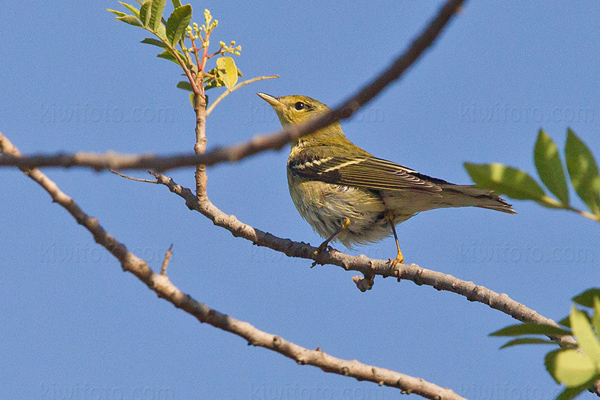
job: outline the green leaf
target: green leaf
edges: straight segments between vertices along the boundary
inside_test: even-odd
[[[571,129],[568,129],[566,147],[565,149],[567,166],[573,186],[579,196],[589,208],[592,213],[600,217],[600,177],[597,164],[592,154],[587,146],[576,135]]]
[[[573,334],[576,338],[579,346],[596,364],[600,364],[600,343],[594,333],[586,315],[573,306],[571,310],[570,319]]]
[[[164,25],[163,24],[159,24],[158,28],[154,33],[161,39],[166,41],[167,40],[166,33],[166,29]]]
[[[179,65],[179,64],[177,61],[177,60],[170,51],[171,50],[165,50],[165,51],[157,55],[158,58],[162,58],[173,62]]]
[[[565,206],[569,206],[569,196],[567,184],[563,167],[556,144],[544,131],[540,129],[534,150],[534,158],[537,171],[542,181],[548,188]]]
[[[234,59],[230,57],[222,57],[217,59],[216,63],[219,70],[219,75],[228,89],[232,88],[237,83],[238,77],[237,68]]]
[[[127,15],[129,15],[125,13],[120,11],[119,11],[111,9],[108,9],[106,10],[114,14],[118,17],[123,17]]]
[[[594,307],[594,297],[600,298],[600,288],[591,288],[587,290],[572,298],[574,302],[583,306],[590,308]]]
[[[166,49],[168,49],[168,47],[166,44],[159,40],[152,38],[147,38],[143,40],[142,39],[141,43],[149,44],[160,47]]]
[[[150,22],[150,16],[152,4],[153,0],[145,0],[140,9],[140,20],[142,23],[144,27],[149,28]]]
[[[187,4],[187,5],[177,7],[169,17],[166,24],[166,35],[169,42],[173,47],[178,43],[185,33],[185,31],[191,20],[192,16],[192,9],[191,5]]]
[[[581,385],[583,386],[573,387],[566,387],[565,390],[554,400],[572,400],[584,391],[586,390],[587,386],[588,385]]]
[[[571,328],[569,318],[569,316],[568,316],[558,321],[559,326],[560,325],[566,327],[570,329]]]
[[[166,0],[153,0],[151,7],[150,20],[149,27],[153,32],[157,32],[161,23],[163,13],[165,6]]]
[[[480,187],[491,189],[498,194],[504,194],[512,198],[518,199],[533,200],[541,202],[545,195],[543,190],[534,179],[529,176],[525,171],[520,170],[497,163],[489,164],[477,164],[465,163],[464,165],[474,182]]]
[[[173,62],[177,64],[178,65],[180,65],[176,58],[171,51],[171,50],[168,49],[157,55],[158,58],[162,58]],[[185,61],[184,55],[179,51],[176,50],[180,58]]]
[[[140,14],[139,15],[139,11],[135,6],[119,1],[119,3],[131,11],[134,15],[135,16],[139,18]]]
[[[596,376],[598,372],[595,363],[588,355],[572,349],[562,350],[553,351],[547,354],[545,358],[545,364],[548,371],[557,382],[564,384],[569,387],[574,387],[582,385]]]
[[[127,16],[120,17],[116,17],[116,19],[122,21],[126,23],[134,26],[143,27],[136,17],[131,15],[125,15]]]
[[[177,88],[178,88],[192,92],[193,92],[193,90],[192,86],[189,81],[180,81],[179,83],[178,81]]]
[[[571,329],[570,315],[569,315],[558,322],[558,324],[566,327],[570,329]],[[592,320],[590,316],[584,311],[582,311],[588,320],[588,323],[591,324],[592,322]]]
[[[517,345],[528,344],[550,344],[555,345],[556,343],[552,341],[547,339],[531,338],[517,338],[519,339],[514,339],[501,346],[500,349],[502,349],[510,347]]]
[[[594,297],[594,314],[592,318],[592,325],[596,331],[596,335],[600,335],[600,300],[598,297]]]
[[[570,335],[570,332],[563,329],[559,327],[549,325],[539,324],[531,322],[527,322],[525,323],[508,326],[490,334],[490,336],[516,336],[533,334],[554,335]]]
[[[181,7],[181,3],[180,0],[172,0],[172,3],[175,9],[176,8]]]

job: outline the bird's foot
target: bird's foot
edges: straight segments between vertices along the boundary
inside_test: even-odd
[[[329,240],[325,240],[313,253],[314,257],[314,260],[311,266],[311,268],[312,268],[318,264],[321,255],[334,249],[329,245]]]
[[[318,257],[321,253],[332,250],[332,248],[333,247],[329,246],[329,241],[324,241],[313,253],[315,257]]]
[[[399,279],[399,271],[396,271],[397,268],[399,264],[404,264],[404,258],[401,252],[398,252],[398,253],[395,259],[393,261],[391,258],[387,261],[390,265],[393,276],[398,276]]]

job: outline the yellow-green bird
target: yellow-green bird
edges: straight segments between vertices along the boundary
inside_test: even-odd
[[[319,252],[326,249],[330,241],[338,240],[350,249],[352,245],[379,241],[393,234],[395,238],[398,252],[393,264],[404,262],[394,225],[405,221],[419,212],[439,208],[476,206],[515,215],[512,206],[489,191],[469,185],[457,185],[421,174],[414,170],[374,156],[354,144],[346,138],[338,121],[327,127],[309,135],[304,136],[291,143],[291,151],[287,164],[287,174],[290,193],[297,210],[319,235],[327,239],[319,247]],[[275,97],[262,93],[256,93],[274,108],[283,126],[300,123],[330,110],[326,105],[309,97],[297,95]]]

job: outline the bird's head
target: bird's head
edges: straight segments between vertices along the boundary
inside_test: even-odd
[[[301,123],[317,116],[322,115],[331,110],[326,105],[310,97],[299,95],[292,95],[276,97],[262,93],[257,93],[261,98],[271,105],[277,114],[282,125],[284,126]],[[292,142],[292,148],[299,144],[304,145],[337,145],[350,143],[346,138],[343,133],[339,122],[335,122],[329,126],[311,134],[302,137]]]
[[[326,105],[316,100],[306,96],[296,95],[291,95],[279,97],[275,97],[264,93],[257,93],[261,98],[271,105],[277,114],[282,125],[283,126],[305,122],[311,118],[325,113],[330,110]]]

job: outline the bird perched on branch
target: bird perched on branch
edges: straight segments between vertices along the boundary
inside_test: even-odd
[[[338,121],[327,127],[302,137],[291,143],[291,151],[287,164],[287,174],[290,193],[297,210],[319,235],[326,239],[319,247],[317,253],[325,250],[330,242],[338,240],[350,249],[353,244],[364,244],[378,241],[393,234],[396,241],[397,255],[392,265],[405,262],[394,226],[405,221],[419,212],[440,208],[473,206],[499,211],[510,214],[516,214],[511,205],[489,191],[470,185],[456,185],[437,178],[433,178],[406,167],[374,156],[354,144],[346,138]],[[277,97],[262,93],[256,93],[272,106],[278,116],[282,126],[301,123],[330,111],[326,105],[309,97],[297,95]]]

